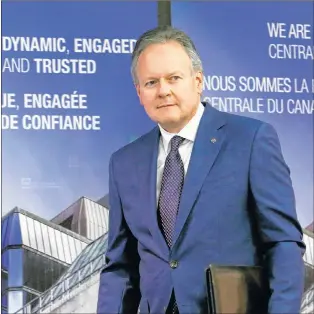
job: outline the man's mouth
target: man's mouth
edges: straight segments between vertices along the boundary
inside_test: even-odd
[[[169,104],[171,103],[167,104],[163,104],[159,106],[158,105],[158,109],[162,108],[175,106],[175,104],[171,104],[173,103]]]

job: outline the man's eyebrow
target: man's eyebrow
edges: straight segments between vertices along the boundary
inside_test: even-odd
[[[144,79],[145,81],[148,80],[156,79],[158,78],[153,76],[149,76]]]
[[[180,71],[174,71],[169,73],[165,76],[167,77],[177,74],[183,76],[184,74]],[[158,78],[154,76],[149,76],[145,78],[145,80],[156,79]]]
[[[185,75],[180,71],[174,71],[170,73],[169,72],[168,76],[172,76],[173,75],[178,74],[182,76]]]

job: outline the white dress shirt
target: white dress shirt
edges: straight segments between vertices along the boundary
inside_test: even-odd
[[[184,165],[184,171],[186,175],[189,163],[193,147],[199,124],[204,111],[204,106],[200,103],[195,114],[185,127],[178,133],[170,133],[165,130],[159,125],[160,130],[161,134],[160,138],[157,165],[157,192],[156,190],[157,204],[158,204],[159,195],[160,191],[162,176],[164,168],[166,158],[171,149],[170,145],[170,141],[173,136],[178,135],[185,139],[179,148],[179,153],[181,157],[182,161]]]

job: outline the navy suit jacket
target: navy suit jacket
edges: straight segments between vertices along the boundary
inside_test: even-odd
[[[180,314],[187,313],[207,313],[205,274],[205,269],[209,264],[232,265],[263,265],[268,275],[270,288],[269,313],[299,313],[303,290],[304,268],[302,256],[305,248],[302,238],[302,230],[297,219],[294,196],[289,169],[284,160],[277,135],[273,127],[266,123],[254,119],[220,112],[204,102],[205,110],[199,126],[183,188],[174,234],[173,247],[169,249],[158,226],[156,194],[156,175],[158,148],[160,133],[158,127],[113,154],[110,161],[109,188],[109,222],[108,249],[106,255],[107,264],[101,272],[97,313],[136,313],[140,305],[140,313],[164,313],[174,288]]]

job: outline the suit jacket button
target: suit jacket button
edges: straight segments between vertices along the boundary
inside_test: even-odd
[[[174,269],[178,267],[178,261],[174,260],[170,261],[170,266],[173,270]]]

